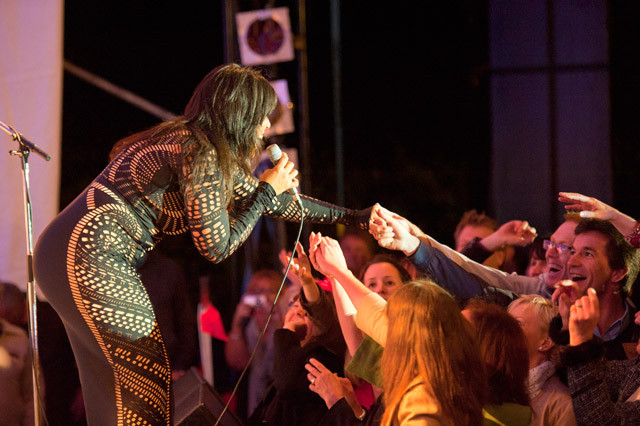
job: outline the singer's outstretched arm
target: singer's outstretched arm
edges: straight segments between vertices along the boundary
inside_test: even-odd
[[[233,207],[227,212],[222,193],[222,179],[220,170],[216,166],[217,162],[213,150],[206,161],[212,165],[208,170],[204,184],[185,187],[184,191],[188,222],[195,246],[202,255],[213,262],[220,262],[234,252],[248,237],[258,220],[263,214],[273,217],[293,221],[300,221],[300,208],[291,195],[285,192],[277,195],[272,185],[265,181],[260,181],[253,176],[240,174],[235,177]],[[302,196],[304,208],[304,220],[314,223],[343,223],[367,229],[371,209],[356,211]],[[183,172],[183,178],[186,183],[190,171],[185,165]]]

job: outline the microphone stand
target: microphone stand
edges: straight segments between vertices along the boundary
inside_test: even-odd
[[[33,231],[32,214],[29,184],[29,169],[28,158],[31,151],[39,155],[47,161],[49,161],[51,157],[37,146],[25,138],[11,127],[5,124],[0,121],[0,129],[11,135],[13,140],[17,141],[19,145],[19,149],[9,151],[9,155],[20,156],[23,175],[23,189],[26,232],[27,264],[27,290],[28,326],[31,344],[32,366],[33,399],[34,403],[34,417],[36,426],[42,425],[44,410],[41,403],[39,390],[41,382],[40,367],[38,351],[37,326],[37,313],[36,308],[37,300],[36,295],[32,261],[33,257]]]

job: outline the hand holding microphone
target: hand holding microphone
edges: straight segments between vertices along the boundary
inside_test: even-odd
[[[294,167],[294,164],[288,160],[287,154],[282,152],[276,143],[267,147],[267,151],[274,167],[265,171],[260,177],[260,180],[269,183],[274,189],[278,195],[285,191],[289,191],[295,200],[300,204],[300,198],[297,189],[299,182],[297,178],[298,172]]]

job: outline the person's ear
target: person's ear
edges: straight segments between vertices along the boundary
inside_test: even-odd
[[[555,344],[551,338],[547,335],[544,339],[543,341],[537,349],[541,352],[546,352],[553,348]]]
[[[623,279],[627,274],[628,270],[627,268],[620,268],[622,269],[618,269],[612,270],[611,275],[611,279],[610,277],[611,282],[617,283]]]

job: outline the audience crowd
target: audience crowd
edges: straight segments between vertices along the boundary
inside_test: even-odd
[[[558,199],[568,211],[559,227],[541,234],[525,220],[517,219],[502,224],[475,209],[464,213],[454,233],[454,249],[435,240],[407,219],[376,204],[367,233],[348,229],[338,241],[314,232],[292,252],[280,252],[282,270],[262,269],[252,271],[232,317],[224,321],[224,359],[218,359],[236,378],[246,369],[245,383],[240,389],[242,404],[230,405],[238,418],[251,425],[633,425],[640,424],[640,320],[637,278],[640,265],[640,222],[595,198],[576,193],[560,193]],[[4,424],[34,424],[24,296],[8,282],[0,287],[0,405]],[[162,332],[173,337],[169,340],[175,380],[180,380],[186,370],[202,361],[197,357],[195,304],[180,296],[186,278],[169,258],[151,258],[143,276],[158,310]],[[70,400],[68,412],[81,419]]]

